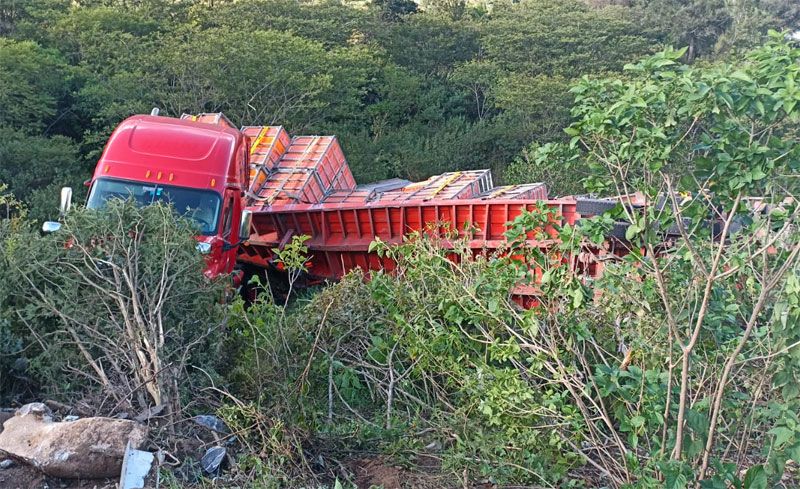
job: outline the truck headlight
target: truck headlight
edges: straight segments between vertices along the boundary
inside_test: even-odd
[[[203,242],[199,242],[196,246],[197,251],[202,254],[209,254],[211,251],[212,247],[210,243]]]

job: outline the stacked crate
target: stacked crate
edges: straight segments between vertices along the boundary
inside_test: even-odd
[[[418,201],[464,199],[473,198],[488,191],[493,188],[490,170],[474,170],[472,171],[464,171],[450,172],[434,176],[424,181],[411,184],[399,189],[382,193],[379,198],[380,202],[397,201]]]
[[[411,184],[410,181],[398,178],[392,178],[358,186],[353,189],[334,190],[325,198],[324,203],[341,204],[365,204],[379,199],[383,193],[399,190]]]
[[[313,204],[322,202],[328,195],[339,190],[355,190],[356,184],[337,139],[332,136],[299,136],[293,138],[285,153],[271,170],[267,178],[256,194],[258,199],[269,205],[277,204],[308,203]]]
[[[486,200],[496,199],[527,200],[546,200],[548,197],[548,191],[545,183],[533,183],[529,184],[502,186],[496,187],[480,195],[480,198]]]
[[[290,144],[290,138],[286,130],[281,126],[243,126],[240,131],[250,140],[250,190],[251,194],[257,194],[269,178],[271,173],[278,165],[280,158],[284,155]]]
[[[373,190],[360,189],[356,188],[351,190],[335,190],[325,197],[324,203],[329,204],[364,204],[374,199],[377,193]]]
[[[229,128],[236,128],[228,118],[221,112],[219,113],[202,113],[195,115],[183,113],[179,119],[209,124],[218,125]]]

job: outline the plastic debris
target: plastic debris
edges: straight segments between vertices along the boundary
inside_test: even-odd
[[[200,425],[208,428],[219,433],[226,434],[230,434],[230,430],[224,422],[223,420],[216,416],[212,415],[198,415],[193,418],[194,422]]]
[[[220,446],[216,446],[208,449],[202,458],[201,461],[203,472],[209,475],[217,475],[224,460],[227,452],[227,448]]]
[[[121,471],[121,475],[119,489],[145,489],[147,480],[153,469],[153,464],[155,457],[154,453],[133,449],[129,443],[126,448]]]
[[[0,461],[0,469],[7,469],[14,466],[15,464],[13,460],[11,459],[7,459]]]

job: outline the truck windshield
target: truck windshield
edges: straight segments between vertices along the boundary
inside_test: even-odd
[[[217,230],[220,202],[220,198],[217,193],[210,191],[165,185],[104,179],[97,179],[92,187],[87,204],[87,208],[102,208],[109,199],[117,198],[122,200],[133,199],[138,205],[146,205],[156,202],[165,202],[173,205],[177,212],[196,221],[203,235],[214,235]]]

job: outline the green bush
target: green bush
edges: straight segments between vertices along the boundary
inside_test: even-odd
[[[30,362],[30,374],[38,380],[44,390],[57,396],[71,398],[96,392],[109,396],[118,407],[139,408],[163,404],[174,414],[187,402],[192,378],[204,384],[219,364],[218,350],[223,330],[219,302],[223,296],[220,282],[204,278],[204,259],[195,249],[195,228],[190,222],[177,217],[169,207],[157,205],[140,208],[130,203],[118,201],[101,210],[76,209],[69,214],[58,232],[42,236],[27,233],[23,246],[19,242],[23,235],[13,234],[3,240],[7,273],[14,278],[14,287],[6,296],[15,314],[8,317],[24,335],[24,355]]]

